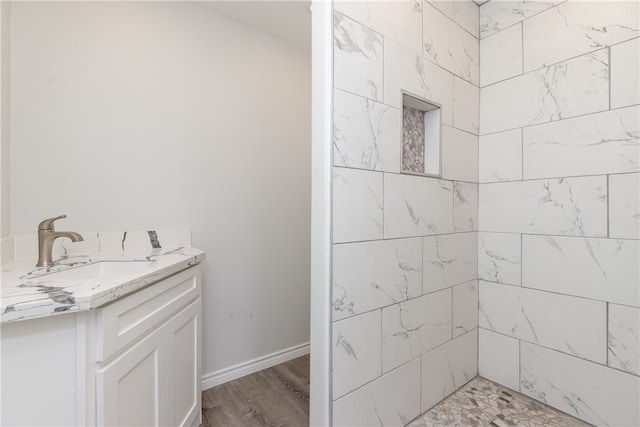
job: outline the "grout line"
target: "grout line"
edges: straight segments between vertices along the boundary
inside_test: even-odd
[[[520,286],[522,287],[524,282],[523,277],[523,266],[524,262],[523,243],[523,234],[520,234],[520,261]]]
[[[484,230],[480,230],[477,232],[484,233],[509,234],[521,234],[524,236],[545,237],[566,238],[584,239],[601,240],[619,241],[636,242],[640,239],[624,238],[608,238],[605,236],[601,236],[597,237],[591,236],[564,235],[552,233],[538,233],[515,231],[506,231]],[[455,233],[449,233],[452,234],[457,234]],[[427,237],[432,237],[430,236],[424,236]]]
[[[610,362],[609,357],[609,314],[610,304],[608,301],[606,304],[606,311],[605,326],[606,348],[606,355],[605,359],[608,367]]]
[[[519,377],[518,386],[518,391],[522,393],[522,353],[521,349],[522,345],[522,341],[518,339],[518,373]]]
[[[529,128],[539,126],[548,125],[554,123],[560,123],[574,119],[583,118],[589,116],[599,114],[603,114],[612,111],[616,111],[628,108],[637,108],[640,104],[631,104],[633,105],[628,105],[609,110],[609,109],[600,110],[592,111],[591,112],[568,117],[556,120],[550,120],[543,122],[531,124],[528,124],[524,126],[516,126],[511,128],[507,128],[492,132],[481,134],[478,136],[482,137],[499,134],[504,132],[513,131],[519,129]]]
[[[607,46],[607,54],[608,56],[607,60],[608,86],[608,108],[610,111],[612,107],[611,96],[612,79],[611,66],[611,46]]]
[[[522,286],[507,283],[499,282],[483,279],[479,279],[479,282],[484,282],[488,284],[496,285],[505,286],[511,287],[517,289],[524,289],[537,292],[550,294],[579,299],[596,302],[613,304],[625,307],[639,309],[639,307],[625,304],[617,302],[613,302],[606,300],[600,300],[583,296],[572,294],[558,292],[545,289],[522,285]]]
[[[608,174],[606,177],[606,186],[607,208],[607,238],[610,238],[610,220],[611,216],[610,197],[610,178]]]
[[[521,150],[520,154],[521,160],[520,181],[524,181],[525,172],[524,169],[524,158],[525,154],[524,149],[524,128],[520,128],[520,136],[521,142],[520,140]]]
[[[524,42],[524,27],[523,20],[518,24],[520,24],[521,40],[521,67],[520,74],[517,76],[521,76],[525,74],[525,68],[524,63],[525,63],[524,59],[525,55]]]

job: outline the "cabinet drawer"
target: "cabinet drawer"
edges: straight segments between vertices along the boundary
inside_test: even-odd
[[[163,321],[195,299],[199,297],[200,291],[200,266],[195,266],[149,286],[107,306],[97,309],[97,347],[96,358],[98,362],[104,361],[121,349],[158,325]]]

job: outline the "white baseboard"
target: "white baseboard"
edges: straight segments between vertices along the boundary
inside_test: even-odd
[[[202,391],[262,370],[285,362],[310,353],[310,344],[308,342],[245,362],[223,369],[206,374],[202,376]]]

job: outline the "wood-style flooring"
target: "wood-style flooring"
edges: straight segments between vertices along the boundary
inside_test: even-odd
[[[203,402],[203,426],[222,427],[301,427],[309,425],[309,356],[306,355],[281,364],[204,391],[202,396]]]

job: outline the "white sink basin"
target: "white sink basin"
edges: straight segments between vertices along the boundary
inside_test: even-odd
[[[154,267],[156,262],[134,261],[125,262],[115,261],[103,261],[72,268],[65,270],[46,274],[47,277],[56,280],[60,280],[95,279],[99,279],[118,275],[126,273],[139,272],[143,272]]]

